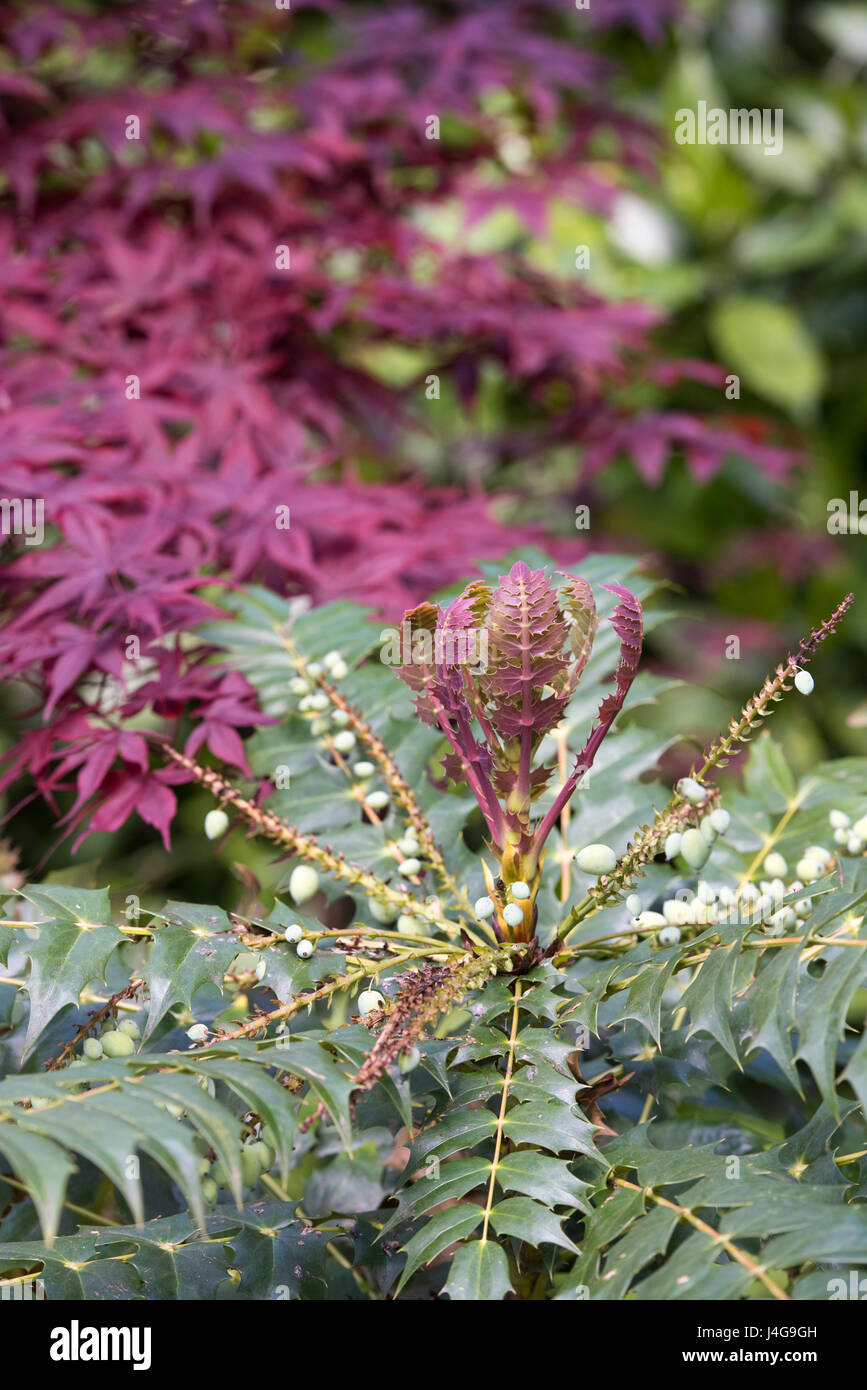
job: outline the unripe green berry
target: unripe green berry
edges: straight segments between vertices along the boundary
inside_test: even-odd
[[[109,1058],[119,1058],[131,1055],[135,1052],[135,1045],[133,1039],[126,1034],[115,1030],[108,1030],[102,1034],[101,1041],[104,1054]]]
[[[209,1031],[206,1025],[200,1023],[196,1023],[186,1030],[186,1035],[193,1043],[201,1043],[207,1040]]]
[[[421,1060],[421,1054],[418,1048],[414,1046],[407,1052],[401,1054],[399,1058],[399,1067],[402,1073],[408,1073],[415,1069]]]
[[[379,1010],[383,1007],[385,1001],[383,995],[377,991],[373,990],[365,990],[360,993],[358,999],[359,1012],[363,1015]]]
[[[300,904],[312,898],[319,889],[319,877],[317,871],[308,865],[303,864],[297,866],[292,872],[289,881],[289,891],[293,899]]]
[[[699,870],[706,864],[710,854],[710,847],[700,830],[693,828],[688,828],[682,836],[681,855],[686,862],[693,870]]]
[[[240,1160],[242,1181],[244,1186],[252,1186],[258,1181],[261,1174],[261,1166],[257,1156],[250,1147],[246,1146],[241,1151]]]
[[[204,823],[204,830],[206,837],[210,840],[218,839],[225,833],[229,826],[229,817],[223,809],[214,809],[207,813]]]
[[[139,1026],[134,1019],[129,1018],[119,1022],[117,1026],[119,1031],[125,1033],[134,1040],[138,1039],[140,1035],[140,1030]]]
[[[95,1038],[86,1038],[83,1043],[82,1048],[84,1056],[90,1060],[97,1060],[103,1056],[103,1046],[100,1040]]]
[[[395,921],[399,913],[399,908],[391,904],[381,903],[375,900],[371,899],[368,904],[370,913],[377,921],[385,925],[388,925]]]
[[[700,805],[707,799],[707,790],[693,778],[683,777],[677,784],[676,790],[682,798],[693,804]]]
[[[725,834],[729,827],[731,819],[730,814],[725,808],[717,808],[710,814],[710,820],[718,834]]]
[[[308,939],[303,939],[296,944],[296,953],[300,958],[305,959],[311,957],[314,952],[314,943]]]
[[[249,1150],[257,1159],[261,1172],[266,1172],[272,1167],[275,1160],[275,1152],[267,1143],[262,1140],[252,1141],[249,1146]]]
[[[291,944],[301,941],[304,935],[304,930],[298,923],[288,925],[285,929],[284,936],[285,940]]]
[[[524,919],[523,911],[519,905],[514,903],[510,903],[505,906],[502,913],[503,919],[506,924],[511,927],[515,927],[521,924]]]
[[[216,1202],[218,1194],[218,1186],[212,1177],[206,1177],[202,1179],[201,1189],[203,1199],[206,1205],[211,1206]]]
[[[709,814],[700,821],[699,828],[700,832],[708,845],[712,845],[717,837],[717,832],[712,822],[712,818]]]
[[[415,916],[408,914],[401,914],[397,920],[397,930],[405,935],[418,936],[425,932],[427,924],[421,919]]]
[[[230,1176],[222,1161],[218,1159],[214,1164],[211,1173],[212,1179],[218,1186],[228,1190],[231,1186]]]
[[[611,872],[616,867],[617,859],[613,849],[604,844],[592,844],[585,847],[576,854],[575,861],[579,869],[583,872],[597,876]]]

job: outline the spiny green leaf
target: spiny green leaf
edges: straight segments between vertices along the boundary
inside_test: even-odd
[[[500,1246],[488,1240],[470,1240],[459,1247],[451,1266],[449,1277],[443,1291],[454,1301],[501,1301],[512,1290],[507,1257]]]
[[[471,1234],[482,1221],[483,1213],[481,1208],[471,1204],[461,1203],[436,1213],[403,1248],[407,1260],[397,1288],[398,1293],[417,1269],[434,1259],[451,1244]]]

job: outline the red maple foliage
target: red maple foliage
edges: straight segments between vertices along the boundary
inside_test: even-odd
[[[30,684],[37,717],[7,758],[1,788],[26,772],[44,797],[75,786],[67,826],[113,829],[134,809],[166,838],[178,779],[125,724],[143,711],[192,729],[187,744],[244,768],[240,730],[261,721],[251,690],[184,637],[211,610],[198,591],[212,580],[255,581],[320,602],[345,594],[391,613],[538,533],[499,525],[480,486],[427,487],[404,442],[427,429],[419,407],[430,372],[452,383],[463,406],[472,407],[486,363],[503,371],[521,407],[499,433],[471,441],[482,464],[537,458],[554,443],[574,445],[586,477],[626,452],[647,481],[658,481],[674,448],[705,478],[735,449],[778,474],[788,455],[711,420],[672,409],[630,410],[623,387],[640,380],[666,389],[684,377],[721,381],[718,367],[661,358],[652,336],[657,316],[642,304],[607,303],[581,286],[540,275],[514,250],[496,256],[457,254],[423,229],[414,212],[459,196],[471,220],[506,202],[538,234],[553,194],[604,211],[616,190],[590,153],[596,131],[615,133],[621,167],[651,168],[654,133],[613,105],[610,62],[592,47],[594,27],[627,22],[655,42],[674,8],[668,0],[616,0],[568,20],[541,4],[498,0],[494,24],[489,3],[341,5],[161,0],[2,5],[8,60],[0,77],[0,153],[7,183],[0,205],[2,308],[0,463],[4,498],[44,501],[46,539],[8,538],[0,658],[3,673]],[[524,172],[511,168],[486,96],[504,88],[516,95],[540,152]],[[428,365],[407,385],[386,384],[363,365],[365,348],[422,348]],[[427,139],[432,112],[452,129]]]

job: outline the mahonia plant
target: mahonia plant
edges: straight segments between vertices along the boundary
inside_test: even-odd
[[[248,882],[238,907],[111,901],[108,890],[11,883],[1,925],[0,1143],[0,1276],[8,1283],[42,1280],[51,1297],[224,1298],[534,1300],[828,1298],[866,1251],[867,1053],[862,991],[867,977],[865,759],[818,765],[799,784],[763,725],[785,694],[811,695],[810,661],[851,605],[851,594],[787,656],[673,789],[664,790],[657,767],[681,731],[662,730],[666,678],[639,671],[643,638],[661,619],[650,582],[621,557],[593,557],[581,576],[556,573],[527,553],[500,578],[489,568],[455,599],[410,609],[400,630],[375,634],[362,609],[345,601],[311,611],[260,588],[228,592],[223,617],[200,631],[256,688],[263,721],[244,743],[257,783],[247,790],[154,733],[152,741],[176,776],[212,794],[203,829],[216,855],[241,827],[280,849],[269,885]],[[732,757],[747,751],[742,783],[711,780]]]

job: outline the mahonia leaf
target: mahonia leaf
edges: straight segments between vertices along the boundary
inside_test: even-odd
[[[35,927],[15,934],[31,965],[27,986],[31,1004],[23,1052],[24,1058],[30,1054],[40,1035],[60,1012],[70,1006],[77,1006],[82,992],[90,981],[104,978],[106,963],[113,950],[127,938],[111,922],[112,916],[107,891],[97,894],[51,885],[43,887],[28,887],[23,893],[31,902],[53,914]]]

